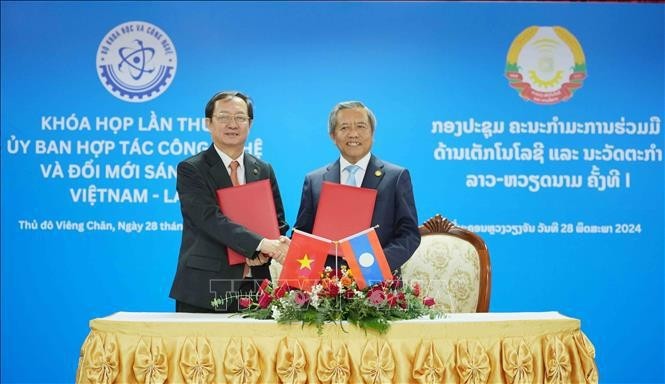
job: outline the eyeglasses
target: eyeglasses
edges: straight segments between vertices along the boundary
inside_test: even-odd
[[[234,122],[239,125],[248,123],[250,119],[247,115],[240,114],[236,115],[227,114],[223,113],[221,113],[212,117],[217,122],[223,124],[228,124],[232,122],[232,121],[236,121]]]

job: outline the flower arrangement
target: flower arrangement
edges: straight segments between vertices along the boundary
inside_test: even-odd
[[[225,303],[225,300],[237,299],[243,316],[258,319],[273,319],[280,323],[302,322],[303,325],[315,325],[321,334],[324,324],[329,322],[336,323],[343,327],[343,320],[366,330],[374,330],[383,334],[389,329],[391,320],[413,319],[424,316],[432,318],[441,317],[441,313],[433,308],[435,301],[432,297],[420,297],[421,290],[418,282],[404,287],[402,280],[383,281],[360,291],[350,270],[343,265],[339,271],[326,266],[319,281],[309,290],[292,289],[284,283],[277,285],[265,279],[257,292],[251,295],[244,294],[225,299],[217,298],[212,300],[211,305],[216,308]]]

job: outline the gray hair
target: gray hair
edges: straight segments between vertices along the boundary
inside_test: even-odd
[[[329,134],[333,134],[336,124],[336,120],[337,114],[340,110],[347,109],[362,109],[366,111],[369,119],[371,131],[374,132],[376,124],[376,119],[372,111],[361,102],[359,101],[345,101],[337,104],[332,110],[329,116],[329,120],[328,125]]]

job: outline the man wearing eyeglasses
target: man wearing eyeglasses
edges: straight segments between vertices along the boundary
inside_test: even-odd
[[[377,190],[377,196],[371,222],[372,226],[379,225],[376,231],[392,272],[398,270],[412,255],[420,243],[416,210],[410,175],[406,168],[383,161],[371,153],[376,124],[376,119],[372,111],[359,101],[348,101],[337,104],[329,114],[328,129],[330,138],[340,151],[339,159],[306,175],[302,191],[300,207],[294,228],[311,233],[323,182],[328,181]],[[335,266],[334,258],[328,257],[327,266]]]
[[[233,296],[237,292],[252,292],[263,279],[270,279],[268,262],[272,258],[282,261],[287,252],[289,240],[283,236],[277,239],[264,238],[240,225],[231,221],[221,213],[216,198],[217,189],[230,187],[264,179],[270,179],[280,232],[284,235],[288,229],[280,193],[274,172],[270,164],[244,152],[245,143],[253,121],[253,104],[249,97],[237,91],[226,91],[215,94],[205,106],[205,121],[213,142],[208,149],[181,162],[177,170],[177,187],[183,219],[182,239],[177,268],[170,294],[176,301],[176,312],[235,312],[239,309],[233,299],[215,310],[211,305],[212,299]],[[227,246],[246,257],[246,263],[233,265],[228,264]]]

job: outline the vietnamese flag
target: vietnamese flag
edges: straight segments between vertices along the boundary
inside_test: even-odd
[[[289,247],[279,279],[279,283],[285,283],[291,287],[303,290],[309,290],[319,280],[324,267],[330,246],[332,241],[324,238],[294,229]]]
[[[393,279],[389,266],[375,230],[373,227],[341,240],[339,244],[342,250],[344,257],[350,268],[359,289],[363,289],[374,284]]]

